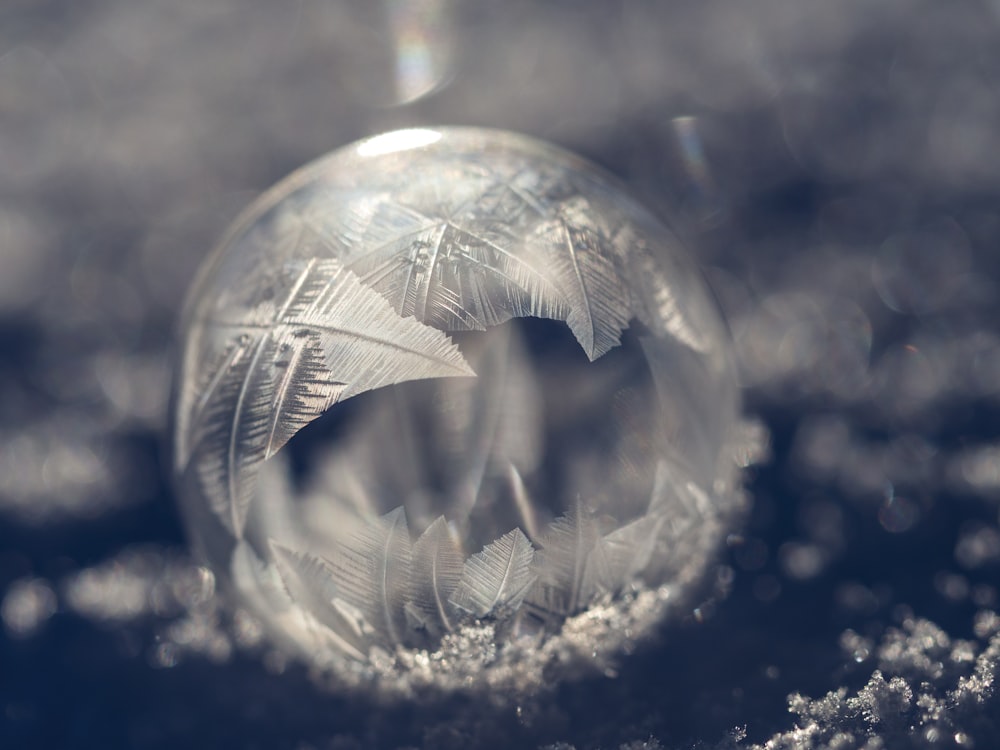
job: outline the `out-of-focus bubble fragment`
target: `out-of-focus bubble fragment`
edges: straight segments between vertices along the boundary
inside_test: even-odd
[[[787,542],[778,549],[778,556],[782,570],[788,577],[798,580],[807,580],[815,577],[821,573],[826,565],[825,553],[818,545],[799,542]]]
[[[744,420],[733,436],[733,453],[736,463],[742,468],[769,463],[771,457],[770,434],[766,426],[760,420]]]
[[[803,419],[796,433],[791,454],[795,457],[794,464],[798,470],[819,479],[825,479],[836,476],[848,450],[851,442],[850,428],[846,420],[839,415],[819,415]]]
[[[950,460],[948,466],[948,474],[951,481],[955,486],[995,498],[1000,497],[1000,444],[987,444],[967,448],[957,452]]]
[[[977,614],[974,620],[973,629],[977,637],[984,640],[1000,633],[1000,614],[992,611],[984,611]]]
[[[935,311],[950,303],[970,265],[969,240],[962,228],[953,219],[945,219],[921,228],[896,234],[886,239],[872,263],[872,280],[879,295],[887,307],[899,313],[920,315]]]
[[[878,406],[889,418],[904,421],[916,418],[930,410],[949,384],[951,362],[939,356],[934,348],[926,349],[920,345],[910,343],[895,345],[886,350],[875,365],[873,377],[873,395]]]
[[[716,184],[702,144],[698,118],[691,116],[674,117],[670,122],[671,129],[677,152],[683,171],[687,179],[683,191],[682,210],[690,214],[700,225],[711,226],[716,224],[724,219],[725,206],[723,202],[723,197]]]
[[[866,395],[872,332],[869,319],[857,304],[850,299],[809,292],[781,292],[769,296],[745,318],[734,324],[734,336],[740,358],[741,374],[745,385],[778,386],[792,388],[804,395],[829,392],[848,400],[858,399]]]
[[[69,608],[78,614],[97,621],[122,622],[150,615],[170,617],[197,609],[212,602],[215,591],[215,581],[212,572],[173,552],[147,546],[128,547],[113,558],[71,574],[62,583],[63,596]]]
[[[755,537],[751,537],[740,542],[734,550],[734,558],[741,569],[748,571],[756,571],[762,569],[766,564],[770,555],[769,547],[763,540]]]
[[[970,592],[970,587],[968,579],[959,574],[942,571],[934,575],[934,584],[935,588],[940,595],[952,602],[959,602],[967,598]]]
[[[852,661],[860,663],[868,659],[871,655],[874,648],[874,645],[871,639],[862,636],[852,629],[848,629],[842,633],[839,640],[841,649],[848,654]]]
[[[52,229],[48,227],[52,217],[37,214],[0,202],[0,304],[0,313],[18,312],[27,308],[41,296],[45,288],[47,276],[58,262]]]
[[[775,601],[781,594],[782,588],[780,580],[776,576],[769,574],[763,574],[756,577],[753,582],[752,589],[754,595],[760,602],[767,603]]]
[[[71,576],[65,584],[64,592],[68,606],[74,611],[91,619],[107,621],[131,620],[149,611],[151,591],[156,580],[141,559],[130,556],[126,565],[121,561],[114,561],[104,566],[85,569]]]
[[[798,522],[803,531],[822,548],[829,553],[836,553],[842,550],[846,544],[845,533],[845,518],[842,504],[835,499],[822,496],[813,496],[804,500],[798,514]]]
[[[74,116],[71,93],[64,75],[41,50],[27,46],[18,46],[0,53],[0,89],[4,94],[0,101],[0,172],[23,180],[35,179],[52,172],[68,154],[78,135],[73,129],[81,124]]]
[[[970,522],[965,525],[960,533],[955,549],[955,559],[963,567],[967,569],[977,569],[988,565],[995,566],[1000,560],[1000,530],[994,525],[977,522]]]
[[[8,633],[15,638],[31,637],[57,610],[57,600],[55,594],[46,580],[35,578],[27,578],[15,581],[8,588],[0,605],[0,616]]]
[[[970,395],[991,397],[995,398],[1000,391],[1000,337],[991,331],[981,330],[973,333],[964,340],[962,349],[956,356],[968,365],[966,377]]]
[[[166,358],[160,355],[129,355],[108,353],[95,358],[94,364],[95,376],[108,400],[125,427],[147,426],[159,428],[166,423],[169,374]]]
[[[385,0],[390,36],[394,44],[396,104],[407,104],[428,95],[447,84],[453,74],[457,30],[454,23],[455,9],[453,0],[419,0],[408,2],[401,0]]]
[[[882,604],[876,592],[863,584],[856,582],[847,582],[839,585],[834,596],[839,607],[853,615],[869,616],[875,613]]]
[[[972,601],[976,606],[981,608],[996,609],[1000,603],[1000,596],[998,596],[998,591],[996,587],[988,584],[978,584],[972,587],[971,597]]]
[[[888,531],[892,533],[902,533],[911,529],[919,520],[921,514],[919,507],[915,502],[906,497],[897,495],[891,484],[887,484],[884,500],[879,508],[878,515],[880,524]]]
[[[113,508],[122,507],[145,500],[142,483],[131,483],[127,481],[149,468],[144,456],[140,455],[124,441],[114,440],[83,416],[68,410],[57,417],[39,419],[26,427],[13,430],[0,428],[0,511],[28,524],[40,524],[54,519],[90,517]]]
[[[460,40],[459,11],[454,0],[373,0],[365,3],[324,4],[304,11],[309,29],[298,32],[319,49],[315,63],[319,72],[343,89],[354,101],[379,108],[405,106],[416,102],[448,85],[454,76],[458,44]],[[330,36],[339,40],[337,45],[329,45]]]

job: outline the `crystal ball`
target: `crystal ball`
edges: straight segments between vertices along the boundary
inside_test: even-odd
[[[674,233],[600,169],[572,154],[523,135],[484,129],[438,128],[394,131],[341,148],[295,172],[256,200],[232,225],[198,275],[185,308],[174,402],[174,471],[189,537],[236,604],[257,618],[279,649],[342,674],[360,675],[383,669],[462,673],[542,659],[559,661],[559,638],[574,640],[576,653],[620,650],[624,632],[704,577],[735,503],[733,435],[740,407],[727,334],[706,286]]]

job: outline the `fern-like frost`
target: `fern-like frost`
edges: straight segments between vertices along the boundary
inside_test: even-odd
[[[464,559],[443,517],[439,517],[413,545],[411,587],[410,600],[404,609],[411,626],[435,636],[452,631],[457,623],[459,613],[449,599],[457,588],[462,577]]]
[[[581,502],[577,502],[568,513],[555,520],[540,541],[542,551],[537,555],[536,566],[538,580],[529,597],[529,603],[544,613],[563,616],[576,612],[588,603],[598,591],[599,584],[607,578],[606,565],[603,560],[603,551],[599,546],[601,530],[597,522]]]
[[[204,405],[199,413],[188,416],[193,436],[185,443],[198,446],[195,470],[217,515],[236,536],[242,536],[248,504],[254,493],[259,464],[279,450],[292,435],[337,402],[366,391],[409,380],[474,374],[457,348],[444,333],[396,314],[382,297],[359,282],[356,277],[331,258],[308,260],[280,305],[265,301],[240,318],[210,321],[209,327],[222,334],[232,332],[230,341],[220,358],[220,373],[210,379],[195,403]]]
[[[202,274],[187,309],[175,420],[175,467],[188,519],[214,570],[227,572],[242,605],[306,657],[328,665],[343,660],[373,662],[372,674],[420,662],[409,649],[450,648],[478,633],[504,633],[540,620],[549,633],[598,600],[612,608],[631,606],[633,599],[609,600],[630,585],[693,580],[703,571],[720,525],[717,500],[732,483],[722,460],[738,400],[719,322],[694,272],[675,254],[676,237],[596,169],[553,147],[497,131],[421,129],[356,144],[306,167],[266,194],[234,225]],[[333,408],[327,424],[293,442],[296,433]]]
[[[328,629],[330,639],[335,643],[342,654],[352,659],[361,660],[367,657],[369,645],[369,635],[357,618],[351,617],[342,605],[337,580],[337,574],[329,562],[317,556],[292,550],[272,542],[271,549],[278,570],[287,591],[294,601],[301,605],[303,611],[313,616],[320,625]]]
[[[480,618],[506,610],[514,610],[520,605],[535,579],[532,567],[534,548],[520,529],[514,529],[487,546],[479,553],[472,556],[466,561],[461,579],[451,602],[458,609]]]
[[[555,285],[569,302],[569,314],[565,320],[590,359],[594,360],[620,344],[620,334],[627,326],[633,314],[629,292],[618,272],[610,249],[611,243],[590,218],[592,210],[586,200],[578,196],[557,207],[555,217],[539,225],[528,240],[529,250],[548,268]]]
[[[373,522],[368,523],[336,547],[328,562],[338,584],[338,588],[344,601],[358,610],[383,643],[394,645],[402,643],[406,635],[405,607],[411,591],[412,547],[403,507],[400,507]]]
[[[433,207],[426,207],[427,214],[387,200],[378,205],[347,251],[344,262],[365,283],[385,296],[400,315],[411,315],[422,322],[444,330],[484,330],[513,318],[526,316],[564,318],[567,312],[566,302],[546,275],[515,252],[510,237],[490,236],[488,228],[476,223],[462,227]]]

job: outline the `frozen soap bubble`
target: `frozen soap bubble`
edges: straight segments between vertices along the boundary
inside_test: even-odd
[[[738,432],[738,396],[724,327],[694,266],[682,255],[676,237],[599,170],[576,156],[526,137],[498,131],[448,128],[397,131],[349,145],[303,168],[260,197],[236,222],[205,264],[187,304],[175,403],[175,471],[190,537],[238,604],[255,614],[276,643],[340,680],[387,685],[529,685],[582,661],[603,668],[670,610],[695,606],[689,594],[706,575],[736,507],[734,435]]]

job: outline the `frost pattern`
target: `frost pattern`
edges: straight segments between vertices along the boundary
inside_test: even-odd
[[[304,633],[314,636],[309,651],[375,663],[386,651],[443,644],[466,629],[515,620],[516,624],[555,626],[638,581],[692,580],[701,568],[669,541],[700,523],[714,534],[719,515],[708,495],[679,467],[662,461],[648,502],[654,464],[668,442],[661,427],[629,417],[579,452],[581,462],[617,450],[628,490],[617,494],[574,464],[543,466],[551,441],[571,432],[600,432],[572,415],[603,400],[601,388],[627,399],[616,378],[618,359],[595,365],[601,387],[588,387],[587,407],[564,395],[546,402],[542,387],[555,388],[564,371],[531,372],[525,341],[508,331],[478,338],[461,332],[489,330],[515,317],[563,320],[588,360],[595,361],[621,344],[623,332],[637,319],[640,343],[651,336],[689,365],[684,383],[710,381],[701,399],[733,385],[718,344],[721,330],[694,276],[672,254],[673,235],[574,156],[509,134],[454,130],[443,144],[368,159],[351,146],[305,169],[262,197],[226,237],[190,306],[178,411],[177,470],[238,544],[226,561],[239,589],[268,618],[277,607],[277,628],[302,647]],[[370,407],[316,474],[327,485],[297,494],[275,472],[283,447],[294,434],[340,401],[383,386],[448,378],[425,389],[427,408],[440,411],[425,425],[399,407],[400,390],[371,395]],[[716,469],[725,423],[736,415],[723,392],[722,406],[692,401],[669,411],[650,404],[652,422],[669,421],[705,458],[692,474],[715,490],[728,486],[728,468]],[[565,474],[580,480],[564,494],[578,498],[568,509],[560,497],[533,499],[529,493]],[[425,467],[417,450],[385,450],[387,442],[433,447],[441,461]],[[671,394],[677,384],[653,371],[653,389]],[[476,527],[493,514],[497,525],[481,535]],[[650,369],[680,367],[672,361],[650,362]]]
[[[350,536],[329,556],[296,551],[272,541],[271,547],[278,570],[289,595],[327,631],[328,638],[342,655],[361,660],[375,647],[419,644],[426,635],[438,637],[453,630],[470,616],[504,618],[515,612],[534,581],[533,567],[534,549],[521,531],[515,528],[464,562],[441,517],[412,545],[402,506]]]
[[[454,630],[458,617],[450,598],[461,582],[463,567],[463,557],[448,528],[448,523],[440,516],[413,545],[413,567],[418,573],[413,583],[412,597],[404,609],[412,628],[425,631],[434,637]]]
[[[466,227],[459,217],[444,219],[399,205],[387,197],[378,206],[345,260],[364,282],[383,294],[401,315],[412,315],[423,322],[445,330],[484,330],[514,317],[532,316],[564,319],[566,313],[565,302],[549,279],[531,263],[512,252],[509,239],[491,233],[483,227]]]
[[[448,331],[484,330],[516,317],[532,316],[564,320],[592,361],[618,345],[620,336],[633,315],[632,296],[619,268],[634,243],[640,244],[639,232],[623,220],[624,233],[608,225],[603,216],[609,207],[595,205],[582,193],[592,186],[565,173],[545,174],[541,167],[490,171],[457,158],[452,163],[445,157],[428,172],[415,169],[407,175],[409,187],[380,190],[360,198],[336,194],[346,206],[333,218],[316,206],[301,207],[298,216],[362,281],[383,294],[400,315],[411,315],[429,325]]]
[[[335,259],[309,259],[280,302],[264,301],[241,316],[208,321],[211,328],[229,335],[227,346],[207,377],[187,415],[191,437],[181,445],[194,445],[195,469],[213,509],[233,533],[241,537],[260,463],[274,454],[296,432],[335,403],[368,390],[413,379],[473,375],[457,347],[442,332],[397,315],[380,296],[363,285]],[[191,458],[183,448],[179,457],[182,466]]]
[[[529,242],[536,244],[547,266],[553,269],[559,287],[570,303],[570,313],[566,321],[589,357],[595,359],[618,345],[620,335],[631,317],[630,295],[614,264],[612,255],[605,249],[610,246],[610,239],[591,218],[596,212],[583,196],[576,196],[557,207],[554,217],[543,222],[535,229]]]
[[[601,532],[598,523],[582,504],[577,502],[570,512],[555,521],[541,541],[542,550],[538,570],[538,584],[529,602],[547,613],[563,616],[575,612],[591,600],[607,577],[607,565],[601,540]]]
[[[458,608],[480,618],[495,612],[511,611],[519,607],[534,579],[531,568],[534,555],[533,547],[520,529],[514,529],[485,547],[483,551],[473,556],[466,562],[458,588],[451,601]]]
[[[319,556],[298,552],[274,543],[272,549],[281,578],[291,597],[303,606],[303,611],[316,620],[314,627],[322,627],[329,636],[329,643],[338,652],[353,659],[362,660],[366,658],[368,647],[363,621],[346,607],[335,581],[335,574],[330,563]]]
[[[373,648],[428,645],[476,618],[502,621],[519,615],[557,622],[582,611],[603,595],[617,593],[649,572],[654,559],[670,559],[659,547],[668,520],[681,528],[706,508],[684,510],[683,504],[701,495],[695,487],[679,490],[668,513],[664,505],[669,470],[662,462],[648,515],[609,531],[582,501],[551,523],[538,541],[539,551],[517,527],[466,559],[446,518],[440,516],[413,542],[403,506],[373,521],[363,522],[321,553],[297,550],[271,540],[271,554],[286,591],[314,623],[321,641],[348,659],[366,660]]]

